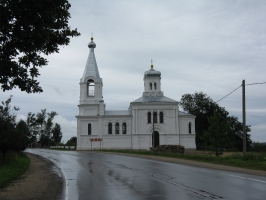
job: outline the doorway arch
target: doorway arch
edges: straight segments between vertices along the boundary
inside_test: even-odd
[[[160,141],[159,132],[158,131],[154,131],[154,135],[152,135],[152,144],[154,144],[155,148],[160,145]]]

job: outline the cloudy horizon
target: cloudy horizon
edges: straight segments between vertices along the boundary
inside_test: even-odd
[[[17,89],[0,93],[0,101],[5,101],[9,96],[13,95],[11,104],[21,107],[18,116],[24,119],[28,112],[36,113],[46,108],[48,112],[55,111],[59,114],[54,121],[60,123],[63,133],[62,141],[66,142],[71,137],[76,135],[76,115],[78,115],[79,93],[79,82],[84,70],[89,52],[88,46],[92,31],[96,45],[95,54],[100,75],[103,80],[103,96],[107,110],[127,110],[130,103],[141,96],[143,91],[143,78],[144,72],[150,69],[150,63],[153,58],[154,69],[162,73],[161,85],[164,95],[179,102],[183,94],[192,94],[196,92],[204,92],[216,102],[241,85],[243,79],[249,84],[266,82],[266,72],[265,68],[266,58],[266,1],[240,1],[232,0],[224,1],[198,0],[184,1],[120,1],[116,0],[100,2],[93,0],[88,2],[84,0],[78,1],[70,0],[71,6],[70,11],[71,17],[69,24],[72,29],[76,28],[82,35],[75,38],[71,38],[68,46],[61,47],[59,53],[47,56],[49,64],[41,68],[38,80],[44,92],[39,94],[28,94]],[[246,124],[251,126],[251,139],[256,142],[266,142],[266,84],[246,85]],[[229,114],[237,117],[242,123],[242,89],[240,88],[218,103],[221,107],[225,107]]]

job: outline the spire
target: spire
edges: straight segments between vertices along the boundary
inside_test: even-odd
[[[93,41],[93,37],[91,37],[91,41],[88,45],[89,49],[90,47],[90,52],[88,57],[85,69],[83,75],[81,79],[81,82],[85,82],[88,77],[91,77],[95,79],[95,82],[102,82],[101,78],[100,77],[99,73],[95,56],[94,52],[94,48],[96,48],[96,44]]]
[[[153,60],[151,58],[151,69],[153,69]]]

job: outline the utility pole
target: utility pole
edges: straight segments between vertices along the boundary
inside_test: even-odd
[[[154,128],[154,110],[153,112],[153,117],[152,115],[153,123],[153,131],[152,136],[153,146],[153,150],[155,147],[155,141]]]
[[[245,80],[242,80],[242,107],[243,123],[243,154],[247,153],[246,152],[246,111],[245,96]]]

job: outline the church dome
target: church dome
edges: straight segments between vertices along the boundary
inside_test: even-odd
[[[157,71],[153,69],[153,64],[150,70],[145,72],[144,75],[144,77],[160,77],[161,76],[161,72],[159,71]]]
[[[96,48],[96,45],[93,41],[93,37],[91,37],[91,41],[88,45],[89,48]]]

